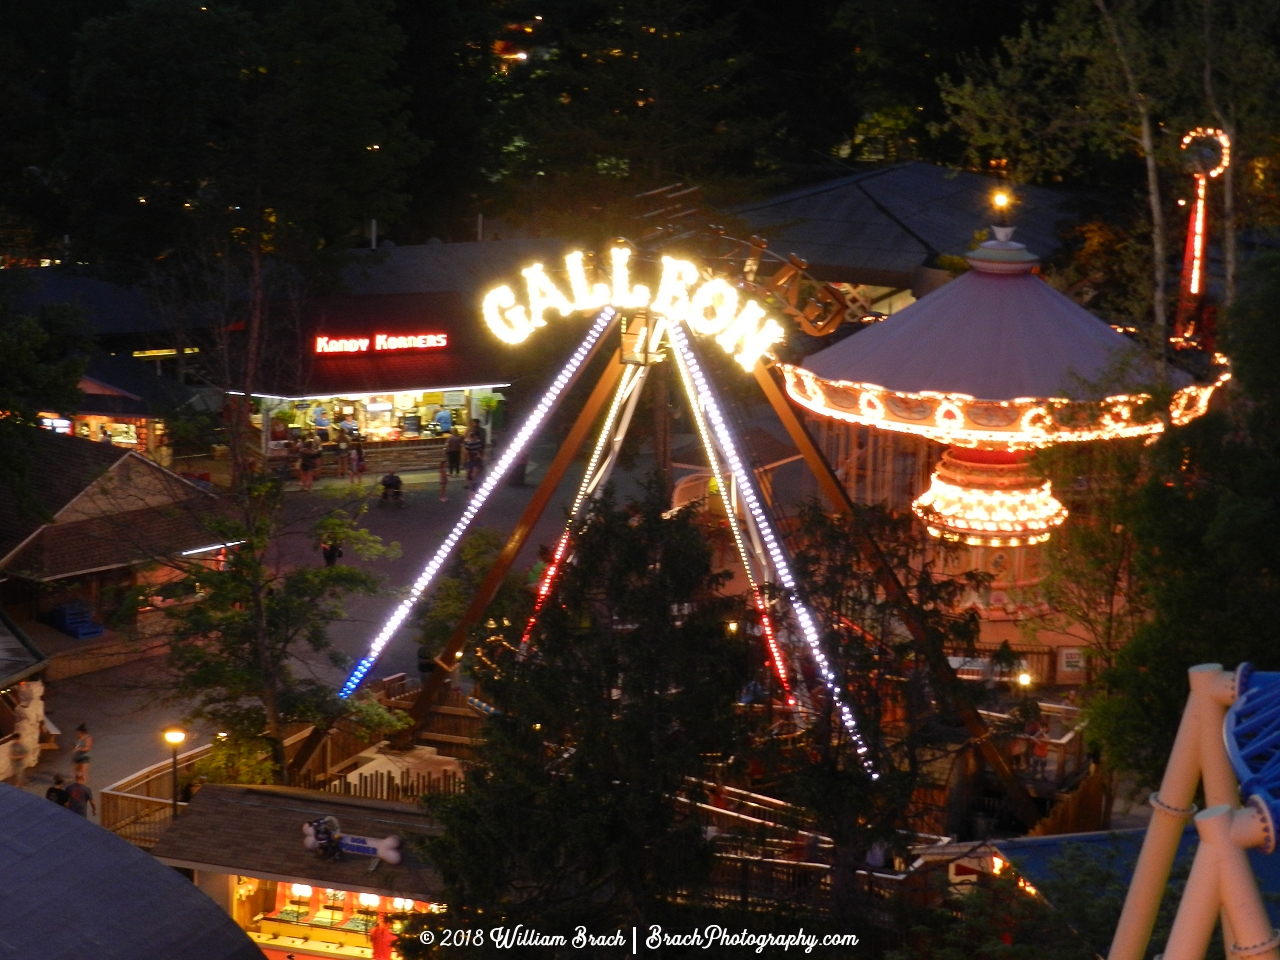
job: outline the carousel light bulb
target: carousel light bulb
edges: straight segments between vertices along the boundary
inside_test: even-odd
[[[543,397],[543,401],[530,417],[474,496],[467,509],[426,566],[417,583],[419,590],[425,590],[491,494],[520,456],[553,405],[584,361],[592,348],[611,324],[616,312],[606,307],[600,311],[579,348]],[[372,641],[369,651],[350,674],[339,693],[339,698],[346,699],[352,695],[394,634],[409,615],[418,599],[411,594],[401,602]]]
[[[294,883],[291,887],[291,892],[298,897],[310,897],[312,893],[312,886],[305,884]]]
[[[1024,687],[1031,685],[1032,680],[1031,675],[1027,672],[1023,672],[1018,675],[1018,684]]]

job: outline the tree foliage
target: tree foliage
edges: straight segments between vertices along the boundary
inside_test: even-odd
[[[825,626],[824,647],[869,748],[868,759],[880,778],[871,781],[829,701],[820,702],[820,720],[807,734],[808,753],[801,762],[780,760],[781,783],[797,802],[814,810],[836,845],[836,896],[853,896],[857,883],[852,871],[863,865],[873,848],[904,854],[902,831],[940,813],[922,808],[916,788],[947,783],[952,758],[969,740],[955,719],[954,707],[930,673],[930,657],[945,657],[947,649],[970,649],[977,637],[978,618],[962,602],[983,583],[982,578],[962,571],[952,573],[935,569],[925,560],[928,547],[912,517],[891,515],[882,507],[858,507],[849,515],[830,515],[820,502],[810,501],[800,507],[799,527],[803,532],[794,560],[804,598]],[[900,609],[886,600],[877,573],[859,549],[859,537],[870,534],[924,616],[932,650],[923,650],[906,629]]]
[[[446,832],[432,844],[432,856],[448,884],[451,905],[466,914],[483,911],[483,921],[535,922],[542,927],[605,929],[660,920],[678,891],[696,892],[707,879],[710,852],[698,821],[678,813],[671,799],[701,767],[701,755],[733,749],[737,724],[733,707],[747,674],[744,644],[725,625],[741,615],[741,602],[717,594],[724,577],[712,571],[710,550],[692,509],[666,519],[663,499],[653,491],[642,501],[619,507],[608,494],[592,506],[567,567],[541,617],[526,657],[509,650],[497,656],[495,669],[478,669],[485,697],[500,710],[486,723],[486,740],[464,793],[435,804]]]
[[[39,413],[74,413],[82,399],[78,385],[91,347],[79,312],[69,305],[43,306],[28,311],[19,306],[20,285],[5,278],[0,283],[0,349],[6,359],[0,372],[0,441],[7,453],[0,463],[0,485],[23,512],[39,514],[42,510],[33,494],[30,470],[34,439],[33,430],[39,427]]]
[[[317,672],[319,665],[344,666],[347,659],[336,650],[328,635],[328,625],[345,617],[342,601],[352,594],[374,594],[380,586],[377,576],[351,566],[297,566],[281,562],[279,544],[293,532],[283,510],[281,483],[273,478],[247,477],[231,511],[206,519],[214,541],[232,544],[224,562],[211,566],[174,558],[168,562],[179,576],[164,588],[173,597],[195,597],[198,601],[168,607],[171,628],[168,697],[189,707],[190,719],[205,721],[229,735],[233,743],[266,745],[279,776],[283,772],[285,727],[291,723],[326,723],[351,711],[351,705],[339,700],[330,679]],[[387,546],[357,525],[358,510],[337,506],[313,523],[311,538],[337,539],[354,546],[367,558],[394,555],[396,545]],[[397,723],[380,708],[368,704],[361,715],[368,726],[394,727]]]
[[[1143,483],[1132,496],[1137,571],[1147,585],[1151,612],[1103,678],[1103,691],[1090,708],[1092,736],[1105,746],[1107,758],[1118,767],[1135,772],[1140,786],[1155,787],[1165,766],[1188,691],[1186,670],[1197,663],[1220,662],[1229,668],[1248,660],[1262,669],[1276,669],[1275,624],[1280,616],[1280,590],[1276,578],[1280,529],[1280,384],[1274,372],[1280,368],[1280,315],[1280,257],[1260,256],[1244,279],[1239,300],[1227,316],[1226,347],[1236,364],[1231,390],[1205,417],[1166,433],[1152,449]]]

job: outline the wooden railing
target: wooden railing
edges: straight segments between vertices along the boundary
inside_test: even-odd
[[[300,781],[297,786],[346,795],[402,802],[415,802],[428,795],[453,795],[462,792],[464,781],[462,775],[451,771],[445,771],[439,775],[401,771],[398,776],[381,770],[366,774],[354,773],[351,778],[340,777],[324,783]]]
[[[970,649],[957,645],[947,645],[945,652],[961,680],[986,681],[991,680],[1013,684],[1017,682],[1019,675],[1024,672],[1030,675],[1031,682],[1037,686],[1053,686],[1057,684],[1057,649],[1037,646],[1019,646],[1010,648],[1015,662],[1012,667],[996,666],[992,657],[1000,651],[999,647],[979,646]]]
[[[150,849],[156,844],[170,824],[173,814],[172,800],[126,794],[107,789],[100,793],[100,821],[102,826],[124,839],[144,849]],[[178,811],[185,809],[187,803],[179,802]]]

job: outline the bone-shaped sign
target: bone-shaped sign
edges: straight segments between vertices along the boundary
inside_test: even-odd
[[[339,841],[342,850],[348,853],[376,857],[391,865],[398,865],[403,857],[400,850],[401,839],[397,836],[390,836],[383,838],[372,838],[341,833],[340,829],[335,818],[328,818],[332,821],[331,828]],[[316,838],[316,831],[313,823],[303,823],[304,847],[310,850],[317,850],[320,845]]]

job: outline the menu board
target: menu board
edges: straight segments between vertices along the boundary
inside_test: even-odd
[[[466,405],[466,396],[465,391],[457,390],[459,391],[443,391],[443,406],[450,408],[461,407]]]
[[[401,428],[403,433],[421,434],[421,416],[416,415],[405,415],[402,419],[402,423]]]

